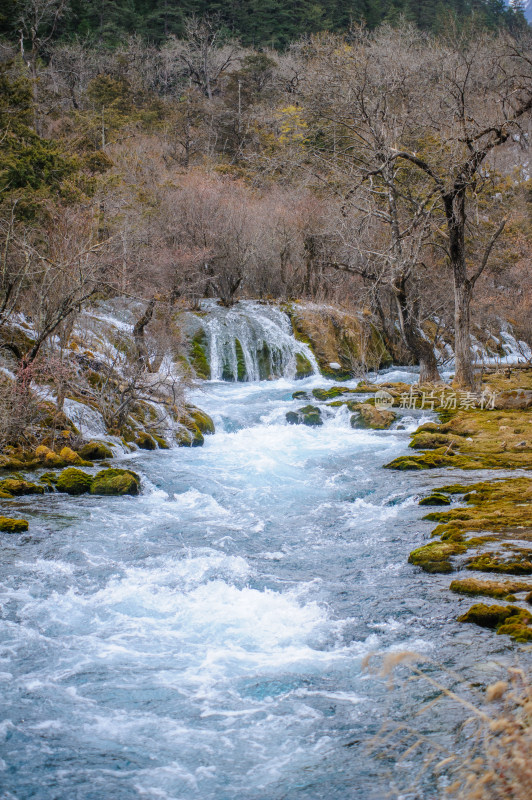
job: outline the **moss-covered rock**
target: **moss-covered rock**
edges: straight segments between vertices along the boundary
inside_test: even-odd
[[[351,426],[354,428],[380,430],[388,429],[395,420],[396,416],[393,412],[383,409],[378,409],[374,406],[366,403],[362,403],[357,406],[357,411],[351,418]]]
[[[338,380],[352,378],[353,369],[363,365],[384,366],[391,362],[391,357],[385,346],[381,336],[373,324],[362,315],[354,315],[328,306],[293,304],[285,309],[291,318],[295,337],[299,340],[310,345],[323,375]]]
[[[311,362],[304,355],[300,353],[296,353],[295,357],[296,363],[296,372],[295,379],[303,379],[313,374],[313,368]]]
[[[496,630],[498,634],[507,635],[519,642],[527,642],[532,641],[532,614],[526,610],[512,605],[504,606],[479,603],[474,605],[464,614],[457,619],[461,622],[472,623],[487,628]]]
[[[329,389],[315,388],[317,389],[312,390],[312,393],[315,398],[320,401],[324,401],[333,399],[350,391],[349,390],[339,386],[334,386]]]
[[[61,449],[59,453],[59,457],[63,463],[75,466],[92,466],[92,462],[88,460],[84,460],[81,455],[74,451],[74,450],[67,446]]]
[[[44,487],[37,484],[20,479],[11,478],[0,481],[0,490],[12,497],[15,496],[19,496],[37,494],[44,494]]]
[[[320,410],[318,407],[311,405],[307,405],[294,412],[287,412],[286,419],[289,424],[303,424],[312,427],[321,426],[323,423]]]
[[[66,465],[62,458],[56,453],[48,447],[44,445],[39,445],[35,451],[35,456],[38,462],[51,467],[62,467]]]
[[[450,505],[451,501],[448,496],[440,492],[434,492],[429,495],[423,498],[419,501],[419,505],[424,506],[446,506]]]
[[[511,554],[507,556],[494,553],[481,553],[469,559],[466,563],[468,569],[476,571],[504,574],[525,575],[532,575],[532,551],[530,550],[520,553]]]
[[[414,449],[435,449],[444,446],[454,445],[455,441],[454,439],[446,434],[428,432],[426,431],[417,431],[413,436],[409,446]]]
[[[461,554],[467,551],[467,546],[459,542],[431,542],[411,552],[408,561],[413,564],[420,567],[425,571],[431,573],[447,573],[452,572],[453,568],[450,557]]]
[[[402,456],[395,459],[388,464],[384,465],[384,468],[393,469],[404,471],[430,469],[423,462],[409,456]]]
[[[140,478],[137,473],[126,469],[108,468],[97,473],[92,482],[90,489],[91,494],[96,495],[106,495],[117,496],[130,495],[134,496],[139,494],[140,490]]]
[[[308,393],[302,390],[299,390],[292,393],[292,399],[301,400],[305,400],[309,399]]]
[[[8,533],[18,533],[22,532],[27,531],[29,526],[27,521],[23,519],[18,519],[0,516],[0,531]]]
[[[184,426],[175,432],[175,438],[176,444],[180,447],[193,447],[202,446],[204,443],[204,436],[198,428],[190,429]]]
[[[215,426],[211,417],[205,412],[193,406],[188,406],[187,411],[195,426],[202,434],[215,434]]]
[[[44,484],[45,490],[51,492],[55,491],[56,483],[57,485],[58,475],[54,472],[46,472],[41,475],[38,479],[40,483]]]
[[[96,441],[90,441],[81,447],[78,452],[82,459],[86,459],[89,461],[95,461],[109,459],[113,459],[113,453],[110,447],[104,443]]]
[[[169,446],[165,438],[155,434],[153,434],[153,438],[156,442],[157,444],[160,449],[169,449]]]
[[[93,479],[92,476],[81,470],[74,467],[70,467],[62,471],[57,479],[56,488],[58,492],[65,493],[72,495],[81,495],[90,491]]]
[[[426,449],[421,454],[409,457],[406,465],[403,456],[393,461],[385,466],[394,469],[432,469],[449,467],[463,469],[483,469],[532,468],[532,425],[523,424],[523,414],[528,415],[530,412],[513,410],[490,410],[471,409],[459,411],[454,411],[446,422],[429,431],[425,425],[413,435],[411,446],[417,449]]]
[[[140,431],[135,438],[135,442],[140,449],[149,450],[153,450],[157,449],[157,445],[155,441],[151,435],[144,431]]]
[[[473,596],[481,595],[496,598],[503,599],[516,593],[524,592],[530,590],[532,584],[521,581],[505,581],[481,580],[474,578],[465,578],[452,581],[449,588],[455,593]]]
[[[515,613],[516,608],[510,606],[490,605],[483,603],[477,603],[470,608],[467,612],[459,617],[458,621],[466,623],[473,623],[483,627],[495,629]]]

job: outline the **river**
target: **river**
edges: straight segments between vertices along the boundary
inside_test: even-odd
[[[105,498],[51,495],[17,500],[17,512],[31,521],[28,535],[2,536],[0,567],[2,721],[0,725],[0,783],[2,800],[132,800],[381,800],[395,781],[390,761],[369,750],[367,744],[387,719],[410,720],[419,702],[433,696],[423,685],[413,685],[407,693],[390,691],[382,680],[361,670],[362,657],[373,651],[416,650],[467,677],[489,675],[492,661],[509,659],[514,647],[507,638],[454,621],[463,601],[448,592],[449,576],[428,576],[407,563],[408,554],[432,530],[417,502],[421,494],[449,479],[448,472],[401,473],[381,469],[383,464],[406,451],[409,432],[419,424],[420,415],[404,420],[404,430],[376,431],[352,430],[347,411],[331,408],[322,428],[286,424],[285,413],[301,404],[291,400],[292,391],[333,384],[316,375],[302,381],[281,380],[244,383],[206,382],[193,399],[215,419],[217,431],[202,448],[136,453],[122,462],[142,474],[141,497]],[[461,716],[444,705],[425,720],[424,733],[442,742],[451,742]],[[394,370],[379,379],[413,379],[413,374]],[[415,754],[398,769],[414,769]]]

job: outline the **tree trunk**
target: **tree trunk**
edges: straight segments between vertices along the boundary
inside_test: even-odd
[[[420,370],[419,383],[437,383],[442,381],[438,370],[437,363],[433,348],[429,343],[425,341],[425,345],[429,345],[427,349],[423,351],[419,358]]]
[[[449,235],[449,257],[454,279],[455,314],[454,318],[455,328],[455,382],[458,386],[468,389],[474,388],[474,376],[472,364],[470,332],[470,308],[472,293],[472,287],[467,275],[467,269],[465,249],[465,237],[466,217],[465,204],[465,187],[455,188],[448,194],[444,196],[444,203]]]
[[[149,302],[144,313],[141,317],[135,324],[133,330],[133,336],[137,350],[137,355],[139,363],[149,372],[151,372],[151,367],[149,359],[149,355],[147,349],[144,336],[144,332],[146,327],[151,320],[153,316],[156,300],[156,298],[152,298]]]
[[[474,374],[472,362],[470,331],[470,319],[471,287],[468,280],[460,281],[455,280],[455,376],[454,381],[458,386],[470,389],[474,388]]]
[[[416,319],[409,307],[406,286],[406,279],[401,275],[395,282],[394,287],[401,333],[404,341],[409,351],[420,367],[419,383],[435,383],[441,381],[437,365],[436,358],[432,344],[424,337]]]

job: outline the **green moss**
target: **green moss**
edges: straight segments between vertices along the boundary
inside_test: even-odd
[[[140,491],[140,477],[134,472],[129,470],[112,468],[99,471],[92,482],[90,490],[92,495],[116,495],[120,496],[127,495],[138,495]]]
[[[403,471],[418,470],[428,469],[429,467],[422,462],[415,458],[407,456],[403,456],[395,459],[388,464],[384,465],[384,468],[395,469]]]
[[[299,391],[295,391],[292,395],[292,399],[303,400],[307,400],[308,396],[307,392],[300,390]]]
[[[47,491],[51,492],[55,491],[56,486],[58,478],[57,474],[54,472],[47,472],[42,474],[39,478],[39,482],[43,483]]]
[[[187,408],[188,413],[197,429],[204,434],[215,434],[215,426],[211,417],[205,412],[195,407],[189,406]]]
[[[200,430],[197,428],[191,430],[183,426],[182,428],[175,432],[175,438],[176,442],[179,447],[193,447],[202,446],[204,443],[204,437]]]
[[[223,381],[230,382],[234,381],[235,379],[232,366],[229,361],[225,360],[222,366],[222,373],[221,377]]]
[[[256,351],[257,361],[259,369],[259,376],[261,380],[266,380],[272,377],[272,358],[270,349],[267,343],[265,341],[262,347]]]
[[[204,331],[201,327],[193,337],[190,349],[190,361],[198,379],[208,380],[211,376],[211,368],[207,356],[208,342]]]
[[[286,419],[289,424],[303,424],[312,427],[321,426],[323,423],[320,410],[318,407],[311,405],[307,405],[294,412],[288,412],[286,415]]]
[[[91,441],[84,445],[78,450],[79,454],[83,459],[87,459],[90,461],[109,459],[113,458],[113,453],[110,447],[104,443],[96,441]]]
[[[419,502],[419,506],[448,506],[451,502],[449,498],[444,494],[440,492],[434,492],[429,495],[423,498]]]
[[[454,439],[445,434],[437,433],[433,433],[425,431],[418,431],[414,434],[409,446],[410,448],[417,449],[434,449],[443,446],[447,446],[453,443]]]
[[[89,492],[93,481],[92,476],[74,467],[70,467],[62,471],[57,479],[56,488],[58,492],[65,493],[72,495],[80,495]]]
[[[312,391],[313,396],[320,401],[324,401],[333,399],[341,395],[345,394],[347,390],[344,387],[335,386],[329,389],[325,389],[317,388]]]
[[[313,369],[312,365],[308,359],[304,355],[300,353],[296,353],[295,357],[296,363],[296,379],[303,379],[313,374]]]
[[[168,444],[164,438],[155,434],[153,434],[153,438],[156,442],[159,448],[162,449],[169,449],[169,445]]]
[[[426,426],[416,432],[413,437],[411,446],[417,449],[427,448],[424,453],[410,457],[409,465],[405,467],[403,460],[396,459],[385,467],[396,469],[431,469],[449,467],[464,469],[489,469],[516,468],[531,469],[530,449],[532,448],[532,426],[523,427],[520,423],[529,412],[516,410],[477,410],[456,411],[446,422],[428,431]],[[522,429],[525,433],[516,433]]]
[[[239,339],[235,339],[235,346],[237,365],[237,379],[239,382],[243,382],[247,380],[247,371],[245,362],[244,353],[241,343]]]
[[[10,478],[0,481],[0,490],[11,496],[17,496],[37,494],[43,494],[45,490],[43,486],[23,480],[14,478]]]
[[[149,450],[154,450],[157,448],[157,444],[151,435],[144,431],[138,433],[135,439],[135,442],[140,449]]]
[[[467,551],[467,547],[464,544],[452,542],[433,542],[416,549],[410,553],[408,562],[420,567],[425,571],[431,573],[446,573],[451,572],[453,568],[450,559],[453,556],[461,554]]]
[[[86,460],[82,458],[80,454],[76,452],[69,447],[63,447],[59,453],[59,458],[61,459],[62,463],[74,466],[92,466],[91,461]]]
[[[495,629],[504,622],[507,618],[512,616],[514,612],[511,606],[489,605],[482,603],[477,603],[470,608],[467,612],[459,617],[458,621],[466,623],[473,623],[483,627]]]
[[[22,519],[8,518],[9,517],[0,516],[0,531],[8,533],[17,533],[27,531],[29,526],[27,521]]]
[[[513,557],[505,558],[497,554],[487,553],[477,555],[468,560],[466,564],[467,568],[471,570],[504,574],[527,575],[532,574],[532,552],[528,555],[521,555]]]
[[[532,641],[532,614],[526,610],[519,607],[510,605],[506,606],[490,605],[479,603],[471,607],[466,613],[459,617],[458,621],[466,623],[473,623],[483,627],[496,630],[499,635],[507,635],[518,642],[525,642]]]

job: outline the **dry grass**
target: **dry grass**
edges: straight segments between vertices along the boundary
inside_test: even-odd
[[[377,753],[394,753],[395,766],[410,760],[417,751],[419,767],[415,770],[408,769],[408,787],[395,786],[392,795],[413,797],[434,800],[433,789],[426,793],[424,787],[428,784],[439,787],[438,797],[454,800],[530,800],[532,796],[532,685],[526,672],[518,667],[501,667],[501,678],[480,691],[455,673],[445,670],[429,659],[412,652],[400,652],[386,655],[378,660],[377,675],[388,680],[394,688],[397,684],[397,672],[406,667],[406,677],[398,678],[405,687],[413,681],[422,681],[435,691],[430,701],[417,711],[416,718],[430,712],[438,703],[447,702],[464,712],[455,747],[441,745],[420,731],[423,727],[412,720],[411,724],[386,723],[371,745]],[[369,656],[363,666],[369,670],[374,656]],[[449,677],[453,688],[446,686]],[[416,666],[421,661],[425,666]]]

